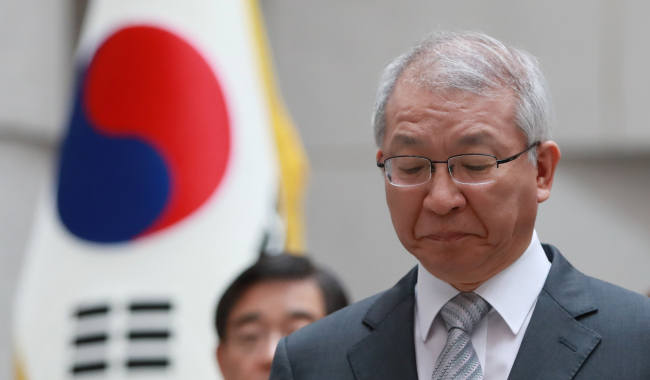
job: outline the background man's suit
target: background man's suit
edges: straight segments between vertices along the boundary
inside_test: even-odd
[[[508,380],[560,379],[590,380],[607,379],[650,379],[650,300],[640,295],[584,275],[571,266],[555,247],[544,244],[544,250],[552,264],[548,277],[539,297]],[[416,360],[414,344],[414,289],[418,271],[416,267],[394,287],[385,292],[350,306],[281,340],[276,352],[270,380],[332,380],[377,380],[384,379],[417,380]]]

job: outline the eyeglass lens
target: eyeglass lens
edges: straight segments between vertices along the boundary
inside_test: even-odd
[[[495,180],[497,173],[497,162],[496,158],[492,156],[468,154],[450,158],[448,162],[448,168],[453,179],[457,182],[465,184],[481,184],[491,182]],[[390,183],[397,186],[413,186],[426,183],[431,177],[431,163],[428,159],[420,157],[393,157],[385,161],[385,167],[386,175]]]

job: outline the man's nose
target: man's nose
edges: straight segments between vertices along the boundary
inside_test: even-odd
[[[439,215],[445,215],[454,210],[463,208],[466,204],[466,199],[460,191],[457,184],[452,178],[449,172],[446,164],[436,163],[434,171],[430,180],[427,184],[428,188],[428,193],[424,200],[424,207]]]
[[[277,345],[279,341],[282,337],[282,335],[278,333],[279,334],[271,334],[268,339],[262,353],[261,362],[262,366],[270,371],[272,364],[273,359],[276,349]]]

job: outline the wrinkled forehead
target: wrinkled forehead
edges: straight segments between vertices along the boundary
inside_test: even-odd
[[[465,147],[480,145],[493,145],[508,135],[525,140],[525,132],[516,126],[515,118],[516,98],[513,91],[508,88],[495,91],[488,95],[481,95],[458,89],[431,89],[418,83],[407,80],[399,80],[386,106],[386,132],[383,140],[392,147],[415,147],[424,146],[430,138],[444,138],[454,146]]]

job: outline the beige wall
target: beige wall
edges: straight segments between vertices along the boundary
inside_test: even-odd
[[[433,29],[480,29],[507,42],[521,46],[538,56],[549,80],[557,108],[556,137],[566,157],[561,164],[552,198],[540,207],[537,231],[543,241],[555,244],[581,270],[641,293],[650,289],[650,196],[650,129],[647,124],[650,114],[650,73],[646,70],[650,47],[646,42],[650,26],[645,20],[650,4],[641,0],[561,1],[453,1],[333,0],[322,2],[295,0],[261,0],[285,101],[300,129],[311,160],[312,170],[307,206],[309,250],[317,259],[339,272],[357,300],[393,285],[415,262],[395,238],[384,199],[382,177],[374,165],[374,150],[369,122],[374,93],[381,70],[388,61]],[[54,145],[66,117],[70,78],[74,7],[67,1],[23,0],[0,0],[0,380],[10,379],[9,323],[11,299],[28,234],[36,194],[51,166]]]

